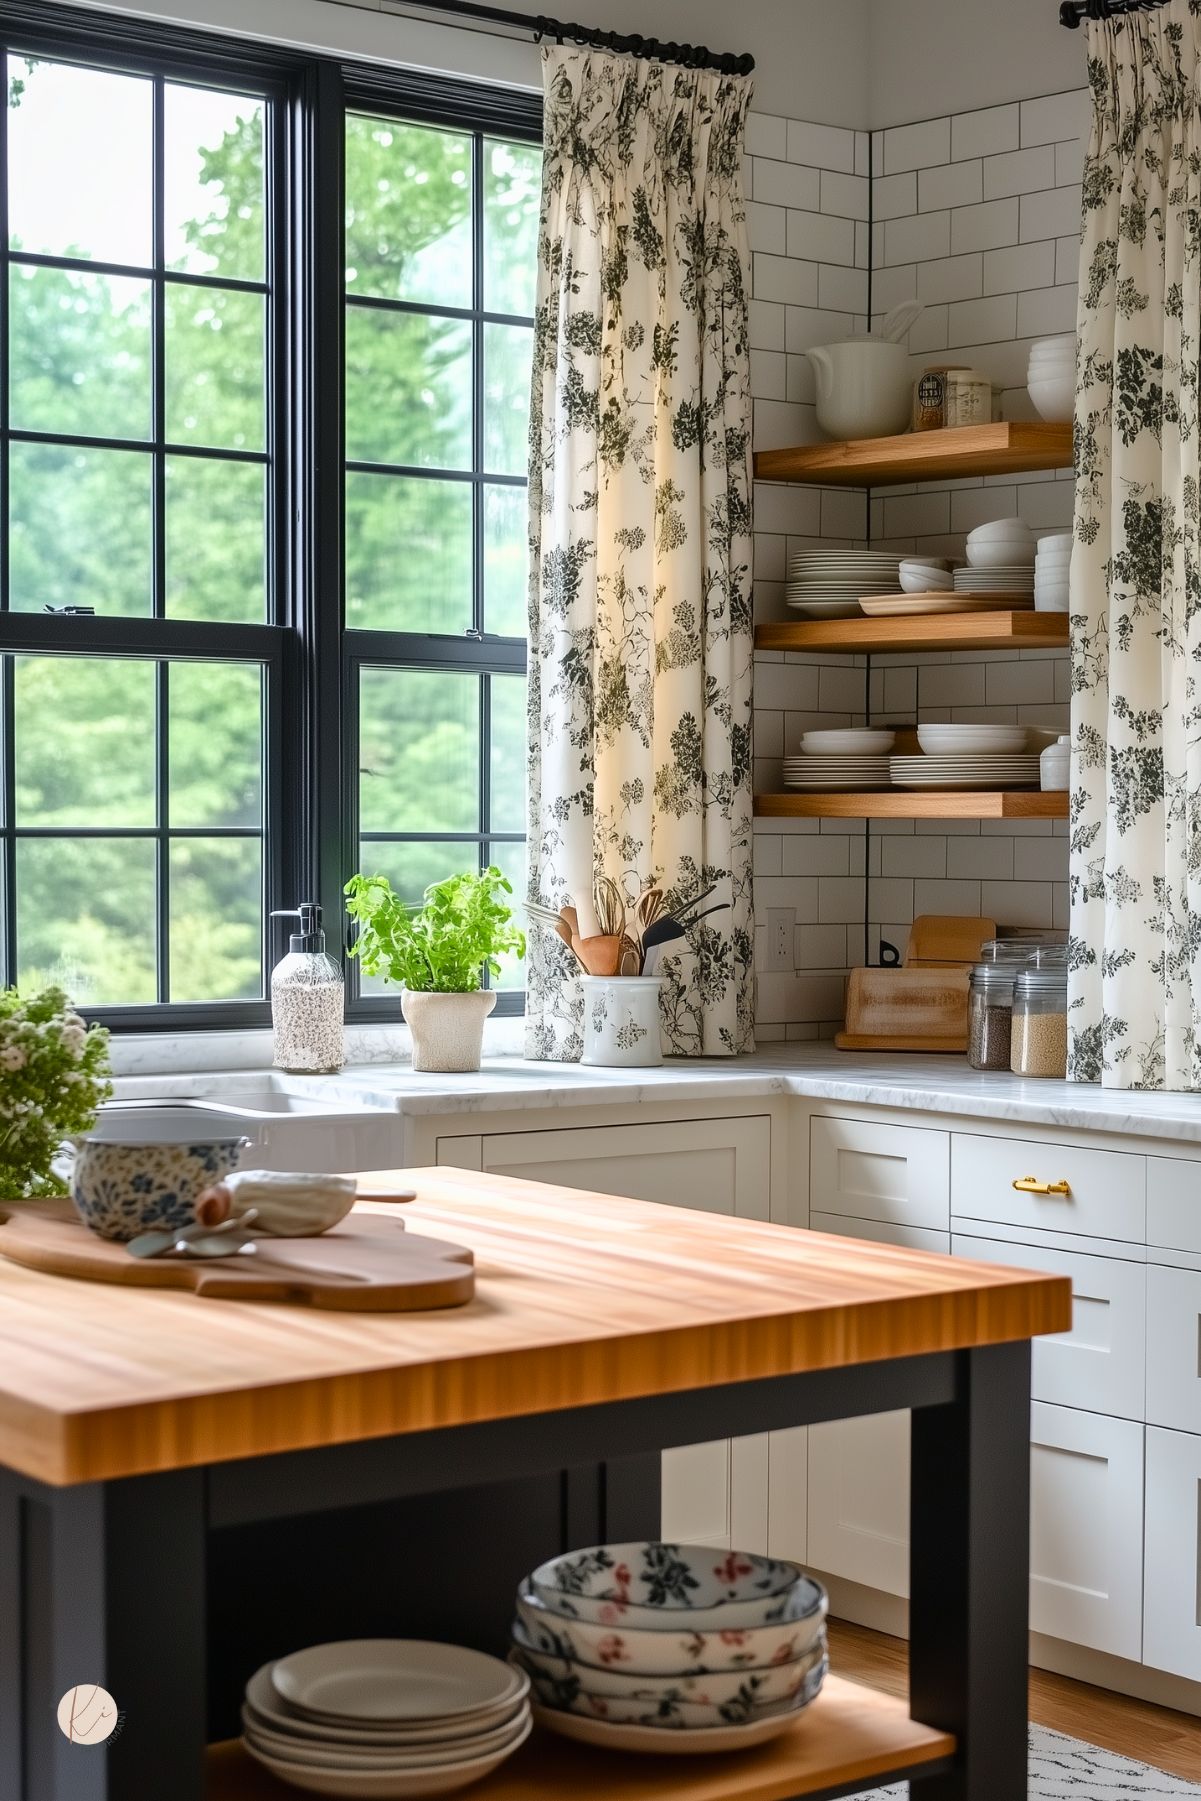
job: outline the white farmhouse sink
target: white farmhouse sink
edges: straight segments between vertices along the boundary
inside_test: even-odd
[[[344,1172],[393,1166],[402,1162],[402,1122],[395,1113],[326,1102],[280,1093],[268,1084],[250,1081],[239,1087],[208,1096],[117,1099],[103,1105],[95,1131],[102,1136],[153,1140],[168,1138],[243,1135],[252,1141],[242,1157],[243,1167],[314,1172]]]

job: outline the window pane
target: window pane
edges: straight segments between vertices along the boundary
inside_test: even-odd
[[[256,98],[168,83],[165,88],[164,119],[164,198],[166,265],[174,270],[251,280],[264,279],[264,104]]]
[[[526,895],[527,848],[525,844],[501,843],[490,846],[490,861],[501,869],[511,885],[513,892],[509,903],[515,923],[528,933],[530,927],[523,906]],[[526,985],[525,963],[510,953],[501,957],[502,973],[499,978],[490,978],[490,985],[500,991],[523,991]]]
[[[484,140],[484,199],[485,307],[487,311],[533,316],[535,301],[542,153],[538,145]]]
[[[39,611],[45,606],[90,605],[101,615],[148,615],[152,610],[152,462],[148,453],[14,442],[10,447],[10,604],[14,610]]]
[[[472,298],[471,139],[464,135],[395,121],[351,115],[346,119],[346,285],[349,293],[445,306],[470,307]]]
[[[479,744],[479,677],[473,674],[375,668],[360,672],[360,827],[366,831],[405,832],[445,832],[478,830]]]
[[[32,990],[51,983],[61,984],[76,1005],[143,1004],[156,1000],[155,957],[155,846],[152,840],[66,838],[18,840],[16,850],[17,982]]]
[[[168,617],[252,623],[262,622],[267,616],[265,568],[266,469],[262,464],[212,460],[200,457],[168,456],[165,460],[166,486],[166,610]]]
[[[9,225],[11,247],[44,254],[89,257],[112,263],[149,266],[152,254],[152,88],[150,80],[11,55],[8,59]]]
[[[169,822],[172,827],[259,828],[262,823],[262,668],[256,664],[180,661],[171,665],[168,675],[169,761]]]
[[[503,636],[525,637],[528,627],[528,498],[525,486],[485,484],[483,490],[484,526],[484,585],[485,631]]]
[[[491,815],[489,823],[492,831],[519,832],[525,831],[526,753],[526,683],[522,676],[491,676],[490,712],[491,716],[490,781]]]
[[[349,472],[346,479],[346,620],[348,627],[462,635],[472,624],[472,493],[470,483]]]
[[[28,827],[149,827],[155,824],[155,664],[149,661],[35,656],[15,657],[14,704],[16,824]]]
[[[166,291],[166,437],[169,442],[227,448],[262,450],[265,440],[264,361],[264,303],[261,296],[248,292],[169,284]]]
[[[351,306],[346,319],[346,454],[350,460],[447,469],[471,468],[471,327],[469,323]]]
[[[529,328],[489,324],[484,326],[485,383],[484,466],[491,473],[525,475],[528,470],[528,430],[533,333]]]
[[[150,346],[151,284],[138,279],[14,265],[10,271],[10,421],[15,428],[96,437],[146,440],[151,434]]]
[[[172,1001],[209,1001],[259,998],[262,993],[262,857],[258,839],[173,839],[169,852],[170,884],[170,997]]]

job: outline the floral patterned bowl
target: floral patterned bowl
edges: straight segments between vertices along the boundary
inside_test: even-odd
[[[812,1671],[826,1658],[826,1635],[824,1629],[806,1654],[793,1662],[759,1670],[749,1669],[716,1673],[683,1672],[653,1676],[596,1667],[544,1651],[532,1643],[519,1619],[512,1628],[512,1643],[530,1677],[566,1685],[574,1681],[581,1691],[594,1698],[639,1700],[657,1705],[665,1701],[723,1707],[735,1704],[746,1710],[791,1699],[803,1688]]]
[[[817,1607],[800,1620],[754,1628],[698,1631],[686,1620],[652,1629],[603,1625],[563,1617],[534,1594],[527,1581],[518,1592],[515,1609],[529,1641],[537,1649],[584,1665],[654,1676],[761,1669],[794,1662],[812,1649],[824,1625],[828,1604],[823,1590]]]
[[[757,1704],[748,1693],[721,1704],[704,1704],[666,1695],[657,1699],[633,1696],[615,1697],[588,1693],[576,1673],[562,1680],[529,1669],[537,1703],[548,1710],[576,1714],[604,1721],[686,1731],[702,1730],[741,1724],[802,1712],[818,1695],[828,1670],[828,1660],[823,1653],[809,1669],[797,1691],[787,1700]],[[512,1651],[511,1659],[521,1665],[523,1653]]]
[[[794,1563],[711,1547],[679,1546],[654,1541],[593,1547],[553,1558],[533,1572],[528,1584],[540,1601],[565,1618],[601,1625],[678,1631],[682,1625],[704,1632],[758,1627],[806,1619],[824,1606],[824,1591]]]
[[[135,1141],[88,1135],[71,1141],[70,1192],[83,1222],[103,1238],[126,1243],[149,1229],[182,1229],[198,1223],[198,1203],[202,1195],[232,1173],[251,1140],[243,1136],[213,1137],[189,1142]]]

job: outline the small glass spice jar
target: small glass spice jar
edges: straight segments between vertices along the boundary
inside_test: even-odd
[[[1068,973],[1065,955],[1057,959],[1044,961],[1041,967],[1019,971],[1015,979],[1011,1039],[1011,1067],[1014,1073],[1023,1076],[1063,1079],[1067,1073],[1067,1003]]]
[[[1011,1032],[1015,982],[1018,970],[1013,962],[997,961],[976,965],[970,974],[969,989],[967,1061],[976,1070],[1009,1070],[1011,1066]]]

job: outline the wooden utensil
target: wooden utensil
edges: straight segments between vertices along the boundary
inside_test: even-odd
[[[216,1261],[130,1257],[125,1246],[100,1239],[83,1226],[68,1202],[16,1203],[6,1210],[0,1229],[0,1257],[46,1273],[131,1287],[156,1287],[185,1290],[210,1299],[287,1302],[325,1310],[399,1312],[462,1306],[474,1296],[473,1252],[462,1245],[405,1231],[405,1221],[365,1212],[352,1215],[327,1232],[311,1239],[257,1239],[255,1253]]]
[[[612,977],[618,973],[621,959],[622,935],[607,934],[581,939],[577,934],[573,934],[572,947],[586,973],[599,977]]]
[[[833,1040],[837,1049],[896,1050],[928,1052],[965,1052],[967,1041],[968,969],[947,970],[858,968],[849,972],[845,1027]]]

